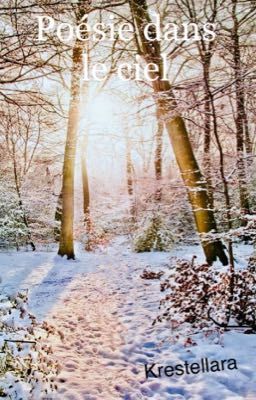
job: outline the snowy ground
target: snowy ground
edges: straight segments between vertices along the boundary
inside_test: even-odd
[[[3,281],[2,286],[6,292],[29,288],[30,298],[30,308],[40,318],[50,320],[65,336],[64,343],[58,340],[52,341],[54,352],[62,367],[58,385],[58,393],[51,398],[58,400],[112,400],[116,399],[131,400],[149,399],[158,400],[172,399],[207,400],[231,400],[256,399],[256,336],[234,332],[225,333],[221,344],[214,344],[208,339],[201,338],[199,346],[185,347],[170,340],[170,330],[162,325],[152,327],[152,321],[156,317],[161,296],[158,280],[142,280],[139,275],[148,264],[151,270],[159,271],[172,254],[167,253],[133,254],[120,241],[96,254],[81,253],[76,261],[67,262],[56,257],[54,253],[0,253],[0,273]],[[197,361],[205,357],[214,360],[236,358],[238,370],[229,370],[191,375],[145,379],[144,364],[176,365],[180,363]],[[176,250],[174,256],[191,258],[194,253],[201,257],[199,247],[194,246]],[[236,250],[236,257],[240,264],[245,262],[252,249],[248,246]]]

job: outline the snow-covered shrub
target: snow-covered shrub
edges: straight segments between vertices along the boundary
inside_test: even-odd
[[[83,224],[80,228],[81,232],[77,230],[76,231],[76,235],[79,236],[80,241],[82,242],[85,250],[88,251],[93,251],[97,249],[98,247],[105,246],[109,241],[109,239],[110,235],[99,225],[94,223],[91,217],[92,216],[87,216],[84,218],[84,222]]]
[[[256,333],[256,279],[255,270],[251,268],[247,269],[243,269],[237,270],[233,275],[229,272],[223,272],[218,274],[218,282],[211,287],[211,298],[212,306],[208,313],[209,318],[216,324],[223,327],[227,326],[232,327],[234,322],[235,325],[251,328]],[[230,295],[231,291],[233,291],[233,295]]]
[[[0,397],[4,397],[11,400],[37,400],[48,397],[50,393],[56,390],[55,378],[59,370],[59,366],[52,355],[52,351],[46,340],[50,334],[55,334],[55,329],[46,322],[39,323],[34,316],[29,313],[27,309],[27,295],[20,293],[13,297],[2,295],[0,297]]]
[[[184,260],[178,260],[172,274],[161,283],[161,291],[167,293],[160,303],[161,313],[154,322],[165,320],[172,322],[172,326],[180,327],[184,323],[190,324],[191,328],[201,329],[213,326],[223,328],[240,326],[249,328],[256,332],[256,280],[255,271],[252,267],[247,269],[238,269],[233,275],[229,272],[217,271],[207,264],[196,264],[193,257],[191,262]]]
[[[174,236],[170,230],[167,226],[162,216],[158,214],[148,216],[135,233],[133,237],[133,250],[136,252],[162,251],[167,251],[171,249],[175,240]]]
[[[215,282],[213,273],[208,265],[209,264],[196,265],[193,258],[191,262],[184,260],[177,260],[174,272],[160,284],[161,291],[164,292],[169,291],[160,303],[160,308],[164,308],[164,312],[156,319],[160,321],[163,319],[171,320],[178,324],[186,322],[193,324],[199,324],[207,320],[207,309],[209,302],[209,292],[210,288]]]
[[[6,184],[4,184],[0,193],[0,247],[5,247],[14,246],[17,248],[25,244],[28,238],[28,231],[23,218],[23,212],[21,208],[17,197],[14,191],[9,188]]]

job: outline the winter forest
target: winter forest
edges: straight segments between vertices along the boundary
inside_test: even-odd
[[[13,400],[116,400],[235,400],[256,399],[256,308],[256,189],[255,156],[256,152],[255,75],[256,2],[252,0],[3,0],[0,5],[0,221],[0,397]]]

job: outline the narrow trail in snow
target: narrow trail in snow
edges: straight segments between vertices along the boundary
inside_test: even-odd
[[[120,381],[126,381],[129,377],[117,351],[124,342],[122,335],[124,335],[123,328],[120,322],[116,318],[118,303],[117,295],[109,294],[104,281],[98,274],[92,274],[81,282],[74,282],[70,290],[70,294],[63,301],[63,308],[57,311],[57,316],[54,322],[65,336],[64,343],[57,346],[54,351],[63,368],[62,372],[59,379],[61,383],[59,393],[59,399],[86,399],[90,400],[99,398],[106,399],[114,399],[116,395],[116,391],[112,384],[113,374]]]
[[[88,275],[83,281],[74,281],[69,289],[69,294],[64,296],[62,307],[57,306],[53,311],[54,316],[54,323],[65,336],[64,343],[60,343],[54,346],[54,352],[62,367],[62,371],[59,377],[59,384],[58,399],[72,400],[121,399],[119,398],[131,399],[129,392],[137,392],[137,399],[144,398],[139,389],[139,385],[136,376],[138,371],[130,365],[129,359],[122,350],[125,346],[128,333],[123,323],[130,315],[125,312],[120,317],[120,310],[124,308],[120,299],[126,294],[118,288],[114,290],[107,284],[105,274],[99,272]]]
[[[150,339],[150,335],[154,333],[152,326],[152,312],[149,308],[152,303],[157,311],[158,302],[151,299],[149,294],[152,289],[152,284],[141,280],[139,275],[148,263],[149,255],[135,255],[131,253],[121,253],[121,249],[117,248],[112,253],[105,255],[103,263],[93,272],[74,278],[52,310],[50,316],[54,325],[65,335],[64,342],[53,343],[53,350],[62,367],[62,371],[59,377],[59,387],[56,399],[60,400],[113,400],[117,399],[132,400],[148,399],[150,394],[154,395],[154,399],[164,400],[161,395],[156,395],[158,384],[153,381],[149,387],[144,387],[145,377],[143,362],[150,362],[152,356],[156,355],[160,352]],[[169,254],[151,254],[152,260],[159,264],[167,259]],[[159,280],[153,283],[155,293],[159,293]],[[145,348],[141,347],[144,340],[147,344]],[[90,254],[87,261],[92,262]]]

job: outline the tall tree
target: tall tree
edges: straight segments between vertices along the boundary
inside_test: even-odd
[[[65,148],[63,168],[62,197],[62,214],[60,240],[58,254],[61,256],[67,256],[68,259],[75,259],[73,230],[74,212],[74,184],[75,162],[77,142],[77,138],[79,125],[80,105],[81,85],[83,65],[83,41],[77,38],[74,45],[72,53],[72,63],[70,97],[66,143]],[[87,14],[88,10],[89,2],[79,1],[77,7],[76,20],[79,21]]]
[[[81,41],[77,40],[73,48],[72,63],[72,74],[71,89],[69,111],[67,133],[64,158],[63,169],[62,198],[62,212],[61,229],[59,249],[58,254],[62,256],[66,255],[68,259],[75,259],[74,248],[73,230],[74,210],[74,182],[75,162],[77,137],[79,122],[80,94],[80,89],[83,60],[83,51]]]
[[[139,36],[139,51],[147,63],[154,63],[158,65],[158,72],[151,73],[154,79],[152,82],[153,89],[156,94],[157,107],[160,118],[165,124],[183,180],[188,192],[189,199],[193,212],[198,232],[201,236],[202,246],[208,263],[212,264],[218,257],[222,263],[226,265],[228,261],[223,245],[219,239],[205,240],[205,234],[211,232],[216,232],[217,229],[213,211],[210,207],[210,202],[204,177],[202,175],[194,155],[185,124],[177,109],[177,103],[169,81],[163,79],[163,63],[161,55],[160,45],[156,38],[156,33],[153,25],[151,25],[151,36],[154,40],[149,40],[145,37],[144,30],[144,25],[152,22],[149,14],[146,0],[130,0],[131,11]]]
[[[246,167],[244,159],[245,149],[251,153],[250,138],[249,138],[247,118],[245,110],[244,81],[242,74],[242,67],[241,52],[239,34],[240,23],[238,17],[238,13],[237,8],[238,4],[238,0],[232,0],[232,13],[233,27],[231,31],[233,62],[233,66],[235,81],[236,111],[235,121],[236,131],[237,166],[239,186],[240,202],[240,207],[243,215],[250,213],[249,196],[246,185]]]

